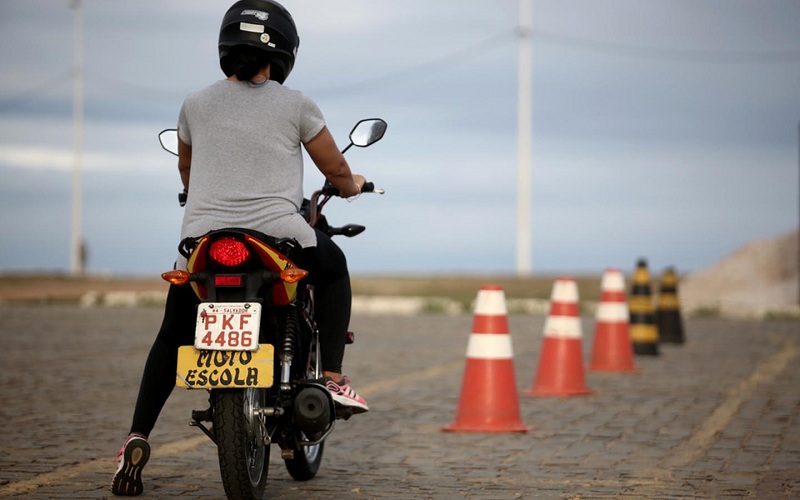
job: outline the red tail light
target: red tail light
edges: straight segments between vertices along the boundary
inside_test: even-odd
[[[233,238],[227,237],[213,241],[210,245],[209,250],[209,257],[215,262],[223,266],[230,267],[235,267],[245,262],[250,257],[250,252],[247,247],[243,242]]]

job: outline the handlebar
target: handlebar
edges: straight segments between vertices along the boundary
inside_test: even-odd
[[[330,183],[326,182],[322,189],[317,194],[316,199],[320,195],[326,196],[328,197],[339,196],[339,190],[331,185]],[[383,194],[386,192],[382,189],[377,189],[373,182],[367,182],[362,186],[361,193],[370,193]],[[179,206],[184,207],[187,201],[187,192],[184,191],[178,194]]]
[[[313,228],[320,219],[322,209],[327,202],[334,196],[339,196],[340,192],[327,180],[321,189],[314,192],[309,201],[309,211],[306,219]],[[362,188],[361,193],[370,192],[380,194],[384,194],[385,190],[375,188],[374,182],[366,182]],[[357,234],[359,231],[353,234],[343,234],[350,236]]]
[[[330,183],[326,182],[321,191],[323,195],[332,197],[340,195],[340,191],[332,185]],[[369,193],[384,194],[385,190],[376,188],[373,182],[367,182],[362,186],[361,193]]]

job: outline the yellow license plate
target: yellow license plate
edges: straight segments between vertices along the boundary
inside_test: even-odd
[[[222,351],[198,350],[193,346],[180,346],[178,353],[178,364],[176,378],[176,386],[191,389],[213,389],[259,387],[263,388],[270,387],[273,382],[274,347],[270,344],[260,344],[259,349],[255,351]]]

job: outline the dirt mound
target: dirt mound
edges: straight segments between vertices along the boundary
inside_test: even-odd
[[[723,314],[744,317],[763,317],[769,314],[782,314],[795,315],[800,313],[799,299],[800,277],[800,231],[794,231],[779,237],[750,242],[710,267],[690,274],[682,280],[679,291],[684,309],[704,309],[717,310]]]

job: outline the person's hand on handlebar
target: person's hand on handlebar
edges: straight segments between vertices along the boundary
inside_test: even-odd
[[[352,177],[355,184],[359,191],[355,195],[347,196],[349,197],[356,196],[362,192],[365,184],[366,184],[366,178],[359,174],[353,174]],[[340,191],[339,196],[345,198],[347,197],[343,196]]]

